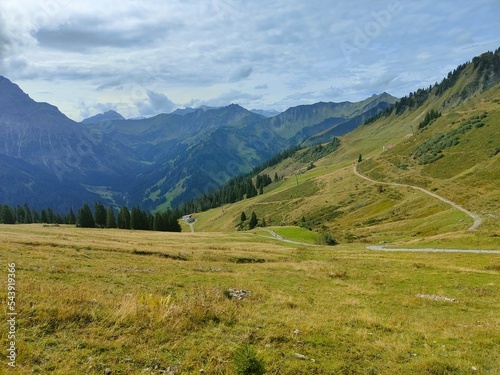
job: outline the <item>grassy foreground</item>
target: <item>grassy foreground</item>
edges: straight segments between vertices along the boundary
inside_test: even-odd
[[[0,263],[4,273],[0,294],[5,321],[7,309],[7,264],[16,263],[17,367],[11,371],[3,355],[0,373],[25,374],[200,374],[236,374],[233,352],[248,344],[264,363],[268,374],[500,374],[500,256],[493,254],[384,253],[367,251],[361,244],[308,247],[283,243],[249,233],[170,233],[49,227],[38,225],[2,226],[0,230]],[[241,300],[230,297],[229,288],[248,291]],[[2,345],[7,349],[8,326],[4,323],[1,331]]]

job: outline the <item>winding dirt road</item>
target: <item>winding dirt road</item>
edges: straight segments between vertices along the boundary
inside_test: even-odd
[[[473,224],[466,230],[471,231],[476,230],[482,223],[483,221],[478,215],[466,209],[454,202],[438,195],[434,193],[420,187],[406,184],[396,183],[391,183],[379,181],[374,180],[361,174],[357,170],[357,162],[353,166],[353,170],[356,175],[366,180],[376,184],[413,188],[431,196],[442,201],[463,212],[473,219]]]

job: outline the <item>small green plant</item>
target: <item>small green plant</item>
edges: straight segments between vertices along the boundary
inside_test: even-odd
[[[244,345],[237,349],[233,354],[233,358],[236,369],[236,374],[241,375],[263,375],[265,372],[265,365],[263,360],[258,357],[254,349],[248,345]]]
[[[322,244],[329,246],[333,246],[338,244],[337,240],[331,235],[327,233],[323,233],[325,234],[322,234],[319,240],[319,243]]]

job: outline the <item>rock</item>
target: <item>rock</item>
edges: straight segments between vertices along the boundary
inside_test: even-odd
[[[296,329],[292,332],[296,335],[299,335],[297,334],[301,333],[301,331],[297,329]]]
[[[246,290],[230,289],[228,289],[227,292],[225,292],[230,299],[236,299],[241,300],[245,298],[251,294],[251,292]]]
[[[104,370],[104,374],[108,375],[112,373],[112,372],[111,368],[107,368]]]
[[[307,360],[307,357],[306,356],[299,353],[294,353],[294,355],[298,358],[302,360]]]
[[[471,369],[473,371],[477,371],[477,368],[474,366],[472,366]]]

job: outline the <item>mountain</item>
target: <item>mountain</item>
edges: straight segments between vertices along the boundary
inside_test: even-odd
[[[320,103],[292,108],[280,115],[270,118],[251,112],[240,106],[235,104],[220,108],[207,107],[158,115],[149,119],[118,121],[102,124],[86,124],[88,128],[97,134],[103,133],[133,149],[137,157],[144,163],[152,166],[150,170],[142,174],[138,185],[133,187],[131,195],[138,200],[134,202],[149,209],[175,206],[185,201],[213,190],[232,177],[248,172],[256,166],[286,148],[304,142],[317,131],[339,126],[350,121],[351,127],[343,131],[348,131],[361,124],[363,119],[393,104],[396,99],[387,94],[382,94],[357,103]],[[334,122],[333,116],[340,116]]]
[[[0,75],[0,155],[5,164],[2,168],[2,181],[10,181],[2,187],[0,201],[7,204],[22,204],[27,203],[34,207],[39,207],[42,202],[49,204],[54,208],[66,209],[70,206],[88,200],[97,200],[100,196],[93,191],[99,186],[107,186],[119,189],[123,178],[130,172],[130,168],[140,170],[140,166],[128,157],[129,151],[125,146],[104,136],[97,136],[64,115],[55,107],[49,104],[35,102],[16,85]]]
[[[247,110],[236,104],[223,107],[205,107],[181,110],[144,119],[126,120],[117,112],[111,111],[91,117],[79,123],[72,121],[51,104],[35,102],[16,85],[3,77],[0,81],[0,154],[19,168],[3,168],[2,175],[5,180],[16,182],[3,189],[0,201],[9,204],[29,204],[37,208],[41,203],[63,210],[86,201],[100,200],[107,204],[120,205],[138,205],[145,209],[162,209],[176,205],[212,190],[233,177],[245,173],[284,149],[301,143],[316,142],[313,138],[319,132],[335,128],[340,135],[360,125],[365,118],[392,105],[396,99],[387,94],[375,96],[358,103],[321,103],[296,107],[270,118]]]
[[[267,186],[262,195],[225,206],[222,215],[220,208],[197,214],[197,230],[233,230],[240,222],[241,212],[254,213],[269,225],[294,225],[332,236],[341,242],[379,242],[410,243],[417,247],[475,247],[494,248],[500,246],[500,179],[500,50],[481,55],[458,67],[440,82],[428,88],[422,88],[403,97],[392,107],[368,120],[362,125],[341,137],[340,147],[330,154],[318,159],[314,158],[315,153],[321,154],[320,148],[316,146],[301,150],[277,165],[265,169],[261,174],[284,177]],[[472,225],[472,219],[452,206],[418,190],[407,187],[386,185],[393,183],[406,184],[424,189],[448,199],[477,214],[483,219],[483,223],[475,232],[466,231]],[[359,160],[360,154],[362,160],[356,169],[379,184],[359,178],[353,171],[353,163]]]
[[[273,117],[280,114],[280,112],[276,110],[267,110],[255,109],[251,109],[250,111],[257,114],[267,117],[267,118],[272,117]]]
[[[209,110],[222,108],[222,107],[202,106],[194,108],[190,107],[183,108],[179,108],[173,111],[172,114],[183,115],[197,111],[197,110],[201,110],[205,111]]]
[[[370,117],[380,111],[384,110],[394,104],[398,99],[386,93],[373,96],[360,102],[353,103],[348,101],[339,103],[327,102],[329,103],[322,102],[310,105],[303,105],[291,108],[278,115],[267,120],[268,126],[278,135],[288,140],[289,145],[299,144],[304,142],[311,143],[309,138],[317,135],[320,133],[330,132],[330,138],[323,137],[317,140],[323,142],[327,141],[333,137],[345,134],[354,129],[363,123],[365,119]]]
[[[125,119],[122,115],[117,112],[113,110],[109,110],[109,111],[87,118],[81,121],[84,124],[95,124],[105,122],[121,120],[125,120]]]

